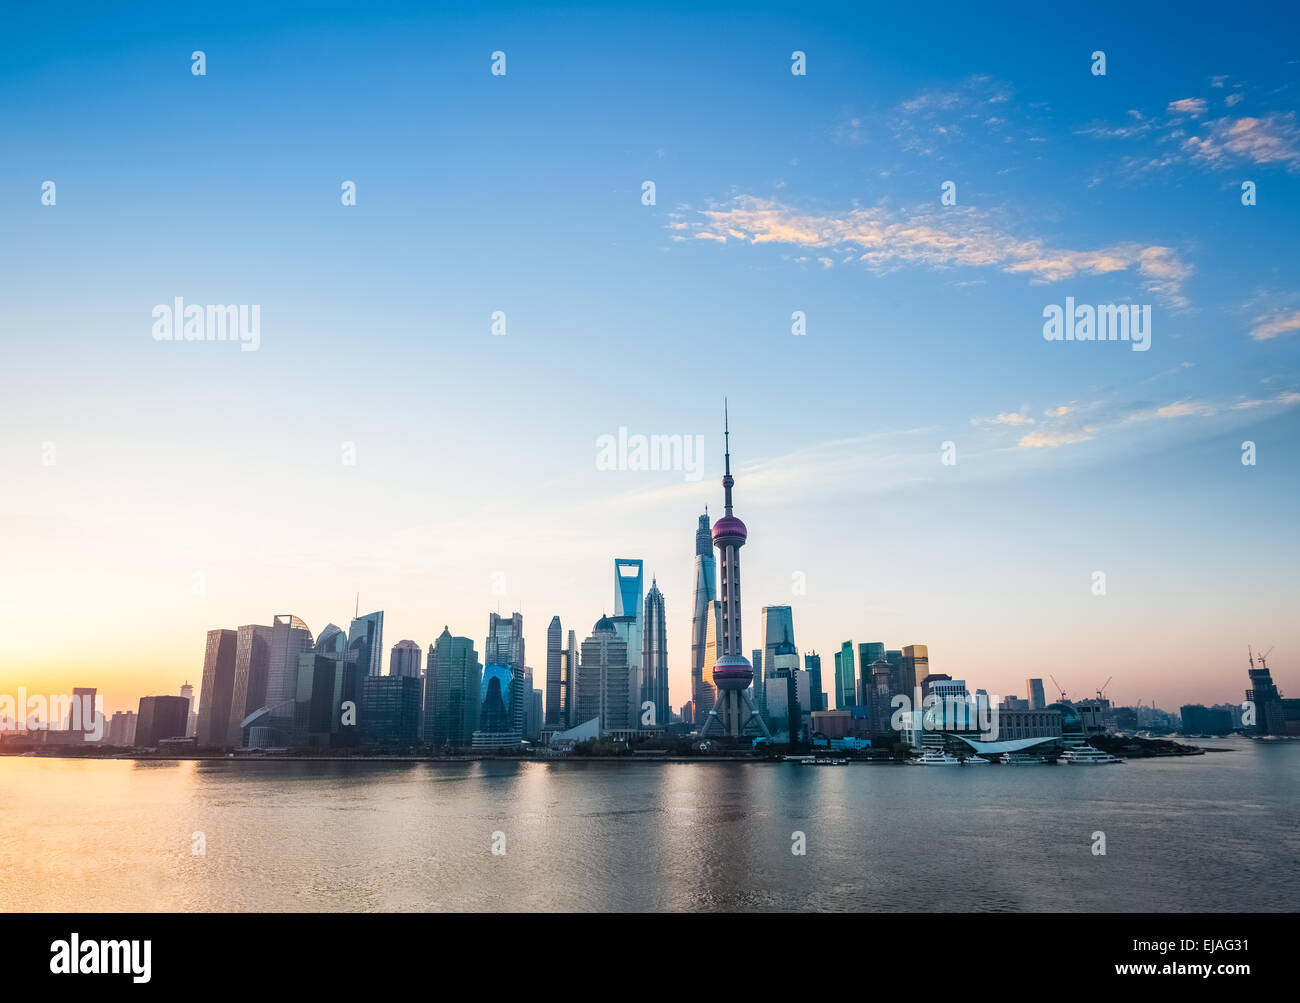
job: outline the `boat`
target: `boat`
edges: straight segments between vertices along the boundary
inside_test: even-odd
[[[1061,753],[1057,761],[1060,764],[1091,765],[1102,765],[1120,763],[1126,761],[1101,750],[1086,745],[1068,749]]]
[[[787,755],[783,757],[785,762],[791,762],[809,765],[815,763],[816,757],[812,755]]]
[[[988,765],[990,761],[974,753],[968,753],[961,761],[962,766],[981,765]]]
[[[998,761],[1004,765],[1033,765],[1046,764],[1048,761],[1045,756],[1028,753],[1019,752],[1015,753],[1009,752],[1001,755]]]
[[[954,766],[961,765],[961,761],[955,757],[945,752],[931,749],[926,751],[919,757],[908,761],[909,765],[932,766]]]
[[[839,766],[848,764],[848,759],[838,758],[815,758],[810,765],[830,765]]]

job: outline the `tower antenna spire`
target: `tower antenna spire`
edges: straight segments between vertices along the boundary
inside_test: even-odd
[[[359,591],[356,594],[356,604],[354,610],[354,618],[359,617]]]
[[[727,400],[724,396],[724,445],[725,463],[723,483],[724,489],[724,501],[725,515],[729,517],[732,515],[732,496],[731,492],[734,481],[730,469],[729,436],[729,416]]]

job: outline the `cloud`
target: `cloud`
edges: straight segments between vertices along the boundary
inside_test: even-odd
[[[1088,441],[1095,437],[1088,428],[1075,431],[1067,431],[1055,433],[1045,432],[1035,432],[1024,435],[1019,441],[1018,446],[1025,448],[1053,448]]]
[[[1025,415],[1015,412],[1009,413],[999,413],[994,419],[996,423],[1016,426],[1028,424],[1033,424],[1034,420]]]
[[[1053,247],[1040,238],[1015,236],[995,225],[990,214],[963,207],[902,213],[881,207],[826,213],[802,211],[770,199],[741,194],[722,207],[698,211],[695,237],[725,243],[728,237],[754,245],[772,243],[833,250],[876,270],[910,265],[928,267],[995,267],[1011,274],[1023,274],[1038,282],[1057,282],[1080,275],[1100,275],[1128,271],[1137,272],[1143,287],[1175,307],[1187,305],[1181,286],[1194,270],[1167,246],[1124,243],[1092,250]]]
[[[1167,113],[1176,114],[1200,115],[1205,113],[1207,106],[1206,100],[1199,98],[1186,98],[1170,102],[1167,107]]]
[[[1300,330],[1300,309],[1289,313],[1281,313],[1257,319],[1251,331],[1251,337],[1255,340],[1269,340],[1288,333]]]

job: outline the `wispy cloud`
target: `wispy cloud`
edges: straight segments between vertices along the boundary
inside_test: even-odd
[[[838,213],[807,212],[770,199],[741,194],[722,207],[700,210],[686,228],[694,238],[722,243],[779,244],[832,250],[844,260],[854,260],[879,271],[908,265],[930,267],[995,267],[1012,274],[1023,274],[1038,282],[1052,283],[1082,275],[1097,275],[1134,271],[1143,287],[1175,307],[1187,305],[1181,287],[1194,270],[1172,248],[1133,242],[1115,244],[1096,249],[1076,249],[1053,246],[1041,238],[1015,236],[994,222],[993,215],[964,206],[940,210],[924,209],[908,214],[880,207],[854,209]],[[679,232],[673,239],[687,239]]]
[[[1258,318],[1251,332],[1251,337],[1256,340],[1269,340],[1284,334],[1300,331],[1300,309],[1286,313],[1279,313],[1266,317]]]

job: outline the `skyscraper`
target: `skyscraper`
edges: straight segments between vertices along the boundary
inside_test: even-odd
[[[810,687],[810,700],[812,705],[809,711],[828,711],[828,698],[823,688],[820,655],[814,652],[804,654],[804,668],[809,673]]]
[[[630,678],[627,668],[627,642],[619,636],[610,617],[602,616],[593,627],[592,634],[582,642],[580,666],[578,676],[578,724],[599,717],[601,733],[636,727],[636,723],[628,715],[629,702],[627,688]]]
[[[617,633],[627,642],[629,678],[629,720],[638,720],[640,715],[641,694],[645,686],[645,669],[643,661],[644,633],[644,610],[643,561],[638,559],[616,558],[614,562],[614,614],[609,618],[614,625]]]
[[[776,668],[774,659],[776,647],[785,642],[795,644],[792,609],[789,605],[774,605],[761,607],[761,623],[763,650],[762,671],[755,663],[755,701],[761,711],[765,708],[765,694],[766,680]]]
[[[144,696],[140,699],[134,745],[140,748],[155,747],[162,739],[184,737],[187,725],[189,702],[179,695]]]
[[[227,732],[226,745],[243,746],[243,722],[248,716],[264,706],[265,700],[272,628],[264,625],[242,625],[237,632],[236,661]]]
[[[856,688],[856,704],[863,709],[867,720],[872,720],[874,712],[875,684],[873,676],[873,665],[879,659],[883,659],[885,650],[882,642],[863,642],[858,644],[858,670]]]
[[[472,641],[465,637],[453,637],[446,626],[431,650],[426,672],[424,706],[424,741],[435,747],[469,747],[478,724],[479,695],[482,669]]]
[[[656,580],[652,579],[652,585],[645,598],[644,618],[645,624],[644,636],[643,673],[645,681],[641,696],[642,704],[648,701],[654,704],[653,725],[664,726],[671,720],[671,706],[669,698],[665,600]]]
[[[560,618],[556,615],[552,617],[547,632],[545,700],[545,723],[548,728],[563,729],[570,727],[568,720],[566,694],[564,690],[563,668],[562,626]]]
[[[716,598],[716,568],[706,506],[706,512],[699,517],[695,540],[694,581],[691,647],[691,695],[696,719],[701,721],[714,704],[714,691],[705,672],[705,651],[710,619],[710,605]]]
[[[291,744],[297,697],[298,655],[311,651],[314,643],[312,634],[306,623],[293,614],[275,615],[271,629],[264,701],[261,706],[248,711],[249,745],[255,747],[284,747]]]
[[[724,516],[713,526],[713,541],[719,552],[721,570],[719,590],[721,653],[713,668],[713,681],[717,691],[717,699],[701,731],[702,735],[737,739],[743,736],[770,736],[769,730],[754,706],[749,690],[754,671],[743,654],[739,552],[747,539],[746,525],[733,514],[732,491],[734,480],[730,472],[729,427],[724,408]]]
[[[526,677],[521,613],[515,612],[508,620],[495,613],[490,614],[488,635],[485,644],[484,663],[479,690],[478,724],[471,743],[476,748],[517,747],[523,739],[525,720],[526,701],[531,700],[531,684]]]
[[[234,683],[238,635],[234,629],[214,629],[207,632],[203,673],[201,682],[199,715],[196,737],[198,746],[220,746],[228,743],[232,692]]]
[[[1028,678],[1026,682],[1026,690],[1030,710],[1042,710],[1046,708],[1047,704],[1045,696],[1043,681],[1041,678]]]
[[[421,677],[421,667],[422,653],[419,645],[411,640],[400,640],[390,651],[389,676],[401,676],[417,678]]]
[[[849,640],[842,643],[840,651],[835,654],[836,707],[840,710],[847,710],[856,706],[856,683],[853,642]]]
[[[382,655],[383,611],[377,611],[353,619],[350,626],[348,638],[349,648],[354,654],[354,660],[360,677],[382,675]]]
[[[186,733],[187,737],[195,736],[197,731],[197,709],[194,701],[193,686],[187,681],[180,687],[180,695],[189,701],[189,709],[187,721],[187,729]]]
[[[904,686],[903,693],[912,694],[915,686],[922,682],[930,672],[927,646],[922,644],[904,646],[902,650],[902,674]]]

